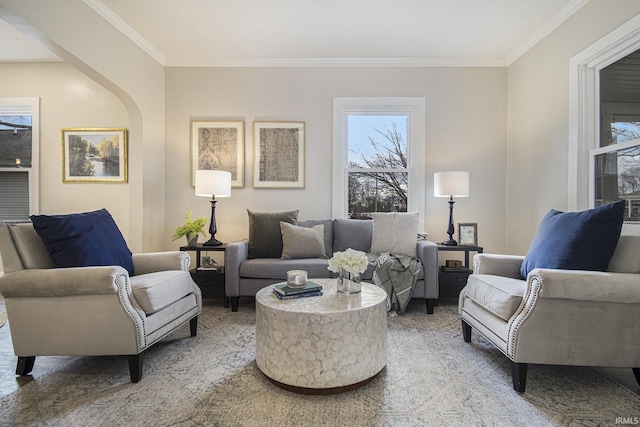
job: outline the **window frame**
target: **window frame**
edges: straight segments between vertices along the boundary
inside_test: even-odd
[[[419,229],[423,229],[426,210],[425,202],[426,198],[426,102],[424,97],[342,97],[333,99],[333,154],[332,217],[337,218],[346,218],[348,209],[348,117],[353,114],[380,115],[407,115],[407,154],[408,168],[407,212],[419,212],[420,222]]]
[[[0,167],[0,171],[5,172],[28,173],[29,197],[29,215],[39,214],[39,157],[40,135],[40,97],[0,97],[0,115],[25,115],[30,114],[32,118],[31,167]]]

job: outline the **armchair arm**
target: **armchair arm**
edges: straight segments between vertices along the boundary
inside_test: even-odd
[[[539,288],[538,295],[540,299],[565,299],[572,300],[636,304],[640,303],[640,274],[630,273],[617,273],[593,271],[546,269],[535,269],[527,276],[528,288]]]
[[[116,294],[118,290],[117,281],[123,278],[128,281],[128,272],[120,266],[106,266],[104,267],[87,267],[21,270],[6,274],[0,277],[0,292],[6,298],[67,297],[68,296]]]
[[[165,252],[157,252],[133,254],[134,274],[135,275],[145,274],[154,272],[170,270],[178,270],[189,271],[190,257],[187,252],[179,251],[167,251]]]
[[[521,278],[520,273],[520,269],[524,256],[493,254],[480,253],[474,256],[473,261],[473,269],[474,274],[485,274],[501,276],[513,278]]]
[[[240,276],[239,269],[242,262],[248,259],[248,238],[240,241],[229,243],[225,251],[225,290],[226,296],[231,297],[240,296],[240,284],[239,286]]]

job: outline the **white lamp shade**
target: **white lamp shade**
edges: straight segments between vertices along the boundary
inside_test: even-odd
[[[469,197],[469,172],[465,171],[449,171],[447,172],[434,173],[434,196],[437,197]]]
[[[195,196],[218,197],[230,197],[231,193],[231,173],[226,171],[214,170],[197,170],[195,177]]]

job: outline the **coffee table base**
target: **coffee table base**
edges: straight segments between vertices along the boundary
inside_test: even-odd
[[[325,388],[311,388],[288,385],[273,379],[266,375],[265,376],[267,379],[277,386],[285,390],[299,394],[312,395],[328,395],[337,394],[354,390],[359,388],[371,382],[380,374],[381,371],[369,378],[354,384],[337,387]]]

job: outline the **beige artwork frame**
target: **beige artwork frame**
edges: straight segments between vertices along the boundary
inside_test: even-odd
[[[62,177],[63,183],[128,183],[128,144],[126,128],[62,128]]]
[[[305,131],[306,123],[302,121],[254,121],[253,126],[254,156],[253,175],[253,188],[305,188]]]
[[[245,121],[213,120],[191,120],[191,127],[192,184],[195,188],[195,170],[221,170],[230,172],[232,176],[232,188],[243,188],[245,184],[244,177]]]

